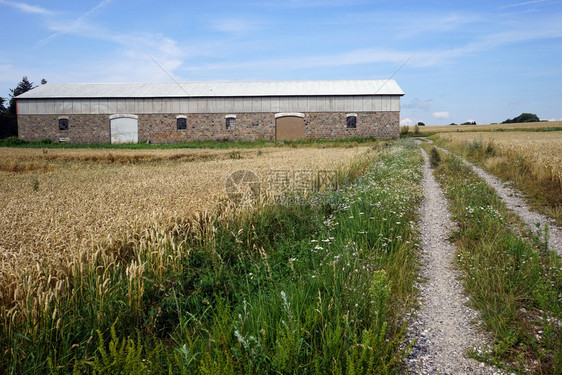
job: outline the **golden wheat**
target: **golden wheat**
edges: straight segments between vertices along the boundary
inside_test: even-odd
[[[129,262],[127,269],[130,285],[129,303],[133,306],[139,303],[142,276],[146,267],[154,267],[154,274],[161,273],[163,268],[174,266],[173,259],[163,259],[163,248],[176,249],[171,233],[184,230],[187,225],[196,235],[207,236],[209,215],[226,196],[224,184],[229,174],[240,169],[252,170],[264,180],[269,170],[312,169],[335,169],[369,151],[369,147],[319,149],[309,148],[269,148],[258,150],[81,150],[0,149],[0,158],[4,164],[41,165],[41,168],[0,169],[0,308],[5,325],[22,318],[37,319],[50,304],[72,288],[72,280],[92,264],[103,264],[95,283],[99,298],[103,299],[111,267],[123,259]],[[140,252],[154,258],[143,262],[133,255]]]
[[[465,132],[501,130],[532,129],[557,128],[562,126],[562,121],[550,121],[548,122],[520,123],[502,124],[471,125],[460,125],[438,126],[428,126],[420,127],[420,131],[429,132],[437,132],[441,133],[448,132]]]
[[[553,181],[562,187],[562,132],[515,132],[508,132],[446,133],[438,134],[440,137],[451,141],[454,143],[465,143],[475,141],[481,141],[486,144],[493,142],[494,148],[498,157],[502,157],[510,159],[521,158],[534,177],[538,180],[548,180]],[[494,159],[489,163],[498,163],[500,159]]]

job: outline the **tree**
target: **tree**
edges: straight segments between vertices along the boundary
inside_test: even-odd
[[[4,116],[5,112],[6,114],[7,109],[4,104],[5,100],[3,97],[0,97],[0,116]]]
[[[11,94],[10,95],[10,101],[8,109],[8,114],[16,116],[16,101],[15,97],[24,93],[34,88],[33,83],[28,81],[28,77],[24,76],[15,89],[10,89]]]
[[[424,126],[426,125],[422,122],[418,122],[417,125],[418,126]]]
[[[522,113],[522,114],[512,119],[508,119],[502,122],[502,124],[511,123],[516,123],[535,122],[540,122],[540,121],[539,117],[535,114],[529,113]]]
[[[43,85],[47,83],[47,79],[46,81],[44,78],[41,80],[41,84]]]

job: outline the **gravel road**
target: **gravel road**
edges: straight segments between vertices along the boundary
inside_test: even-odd
[[[541,229],[548,225],[549,231],[549,247],[557,252],[562,257],[562,229],[557,227],[551,219],[542,214],[530,210],[526,203],[522,198],[522,193],[508,186],[498,178],[462,158],[461,159],[469,166],[496,191],[498,195],[510,210],[514,211],[527,225],[534,233],[538,230],[536,224],[540,224]],[[440,148],[439,149],[447,153],[450,151]]]
[[[537,229],[536,223],[540,223],[540,227],[544,228],[547,224],[549,228],[549,247],[557,252],[562,257],[562,230],[555,225],[552,220],[541,214],[530,210],[527,205],[521,197],[521,193],[507,186],[501,180],[480,168],[472,164],[465,160],[466,164],[471,166],[478,175],[487,182],[489,186],[493,187],[509,209],[515,212],[528,226],[535,233]]]
[[[467,357],[464,352],[470,347],[481,351],[488,341],[484,334],[470,323],[478,320],[478,313],[467,306],[468,298],[462,294],[463,287],[458,279],[460,274],[454,265],[454,246],[448,239],[452,226],[446,200],[432,173],[427,154],[422,150],[425,159],[423,181],[424,200],[420,209],[420,228],[422,244],[422,260],[421,277],[427,281],[420,285],[421,309],[411,318],[408,330],[408,338],[419,338],[414,345],[412,353],[406,358],[406,366],[409,374],[487,374],[502,373],[497,369]]]

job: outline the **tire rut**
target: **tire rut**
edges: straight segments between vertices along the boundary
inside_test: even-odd
[[[471,163],[465,159],[456,155],[467,165],[471,167],[473,171],[491,187],[495,190],[498,195],[509,209],[518,215],[533,233],[537,233],[542,238],[541,234],[537,232],[537,223],[543,228],[548,225],[549,239],[548,243],[549,247],[557,252],[559,256],[562,256],[562,228],[557,227],[553,220],[540,213],[531,210],[522,197],[523,195],[521,192],[513,188],[506,186],[506,183],[479,167]],[[438,147],[441,151],[448,153],[451,151]]]

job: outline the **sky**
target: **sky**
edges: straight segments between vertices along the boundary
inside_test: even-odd
[[[3,34],[0,56],[0,95],[6,99],[24,75],[37,85],[44,78],[50,83],[241,81],[395,79],[405,93],[401,103],[401,125],[413,125],[420,121],[429,126],[474,121],[480,124],[500,122],[526,112],[534,113],[544,120],[562,120],[562,1],[541,0],[399,1],[335,0],[233,0],[229,1],[97,0],[20,1],[16,0],[0,0],[0,23]]]

